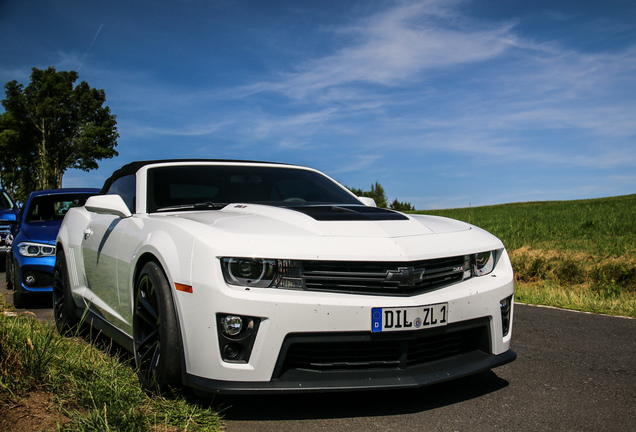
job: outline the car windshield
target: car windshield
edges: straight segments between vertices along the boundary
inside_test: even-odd
[[[359,201],[336,183],[325,176],[313,171],[288,167],[193,165],[182,165],[152,168],[147,171],[148,187],[147,212],[151,212],[190,209],[217,209],[234,202],[264,204],[280,206],[297,206],[322,204],[359,205]]]
[[[70,194],[46,195],[34,197],[31,201],[27,210],[25,222],[44,222],[56,220],[62,220],[69,209],[73,207],[79,207],[84,205],[86,201],[92,194]]]
[[[14,208],[14,204],[7,193],[3,191],[1,192],[0,193],[0,209],[12,209]]]

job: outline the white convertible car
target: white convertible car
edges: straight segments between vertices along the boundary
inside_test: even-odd
[[[359,198],[328,177],[312,169],[291,165],[238,161],[174,160],[133,162],[118,170],[106,181],[100,195],[89,198],[84,207],[69,209],[58,235],[53,298],[56,323],[61,332],[77,327],[83,317],[134,354],[141,383],[146,389],[161,392],[186,386],[199,391],[229,393],[379,389],[419,387],[491,369],[516,359],[510,347],[513,311],[513,270],[501,240],[468,223],[438,217],[404,214],[376,207],[371,199]]]

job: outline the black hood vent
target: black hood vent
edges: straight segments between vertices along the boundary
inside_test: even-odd
[[[316,206],[308,206],[288,207],[288,208],[305,214],[319,221],[386,221],[409,220],[406,216],[400,213],[391,210],[361,205],[320,205]]]

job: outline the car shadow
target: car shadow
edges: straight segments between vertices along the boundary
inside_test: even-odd
[[[501,390],[509,385],[508,381],[498,377],[493,371],[487,371],[475,375],[417,389],[303,394],[239,396],[216,396],[206,405],[220,412],[224,419],[229,421],[250,420],[297,420],[384,416],[407,414],[426,411],[480,397]],[[201,399],[195,402],[202,406],[205,401]]]
[[[52,293],[33,293],[28,295],[28,306],[22,309],[52,309]]]

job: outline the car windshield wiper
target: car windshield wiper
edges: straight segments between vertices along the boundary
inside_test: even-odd
[[[190,209],[194,210],[211,209],[221,209],[227,206],[227,203],[217,203],[208,201],[208,202],[195,203],[189,204],[185,204],[170,206],[162,207],[157,209],[156,212],[160,212],[177,211]]]

